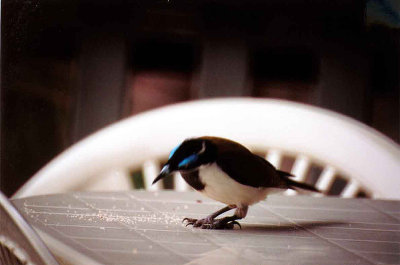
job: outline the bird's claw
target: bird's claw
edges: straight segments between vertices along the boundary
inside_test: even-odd
[[[182,221],[183,223],[187,221],[186,226],[191,225],[194,227],[198,227],[204,229],[233,229],[235,224],[238,225],[241,230],[242,228],[240,224],[240,223],[234,220],[228,220],[228,221],[223,218],[221,219],[214,219],[206,218],[200,219],[188,218],[184,218]]]
[[[235,221],[228,222],[233,225],[232,226],[236,225],[234,224],[238,225],[238,226],[241,230],[242,228],[239,222]]]
[[[190,218],[184,218],[182,221],[182,223],[187,222],[186,225],[186,226],[191,225],[193,225],[194,227],[195,223],[199,220],[198,219]]]
[[[186,225],[186,226],[191,225],[194,227],[198,227],[205,228],[207,225],[212,224],[212,223],[214,220],[210,218],[197,219],[191,218],[184,218],[182,222],[187,222]]]

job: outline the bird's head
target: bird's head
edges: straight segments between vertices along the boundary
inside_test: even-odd
[[[186,140],[172,150],[170,154],[167,162],[162,169],[159,175],[154,179],[153,184],[170,174],[176,171],[189,171],[194,170],[198,168],[203,165],[211,163],[215,161],[216,153],[216,147],[210,140],[202,138],[194,138]]]

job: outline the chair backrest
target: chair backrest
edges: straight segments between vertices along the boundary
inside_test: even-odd
[[[315,181],[318,188],[328,190],[333,186],[339,176],[346,180],[340,195],[346,197],[355,197],[361,190],[376,198],[400,198],[400,150],[398,145],[378,132],[352,119],[333,112],[302,104],[279,100],[243,98],[201,100],[168,106],[128,118],[103,129],[71,147],[52,161],[40,171],[16,193],[16,197],[80,189],[106,172],[114,172],[117,176],[121,170],[140,170],[144,176],[145,187],[152,189],[162,188],[162,183],[153,187],[149,185],[158,172],[161,161],[165,161],[170,150],[186,138],[205,135],[221,136],[238,141],[260,154],[265,155],[268,160],[279,168],[284,157],[289,156],[294,160],[291,170],[298,180],[304,180],[311,168],[318,164],[319,170]],[[187,188],[180,178],[176,178],[174,182],[175,188],[179,190]]]
[[[0,193],[0,264],[11,264],[16,265],[21,264],[32,264],[55,265],[59,264],[47,248],[41,239],[27,223],[19,213],[2,193]]]

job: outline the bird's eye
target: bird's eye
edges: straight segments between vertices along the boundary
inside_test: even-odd
[[[178,165],[178,167],[186,167],[194,162],[198,159],[198,155],[197,154],[193,154],[189,156],[181,161]]]

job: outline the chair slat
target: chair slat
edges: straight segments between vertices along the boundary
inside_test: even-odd
[[[153,191],[162,189],[162,181],[157,182],[156,184],[152,185],[153,180],[155,179],[160,171],[160,166],[158,161],[156,160],[147,160],[143,165],[143,169],[142,167],[144,181],[145,189],[148,190]]]
[[[334,168],[330,166],[326,166],[328,167],[325,167],[318,180],[315,187],[321,191],[329,191],[335,179],[335,176],[336,172]]]
[[[281,164],[282,160],[282,155],[281,151],[273,149],[272,149],[267,153],[266,157],[266,161],[267,159],[274,167],[279,168]]]
[[[126,168],[117,168],[105,172],[97,177],[91,181],[86,182],[84,187],[80,187],[80,190],[101,191],[113,191],[130,190],[135,187],[132,181],[129,170]]]
[[[360,186],[355,180],[351,180],[346,186],[341,193],[340,196],[346,198],[351,198],[356,197],[356,196],[360,189]]]
[[[308,157],[301,155],[299,155],[296,159],[292,168],[291,172],[294,176],[293,178],[295,181],[304,182],[306,178],[306,174],[311,163]],[[290,196],[297,194],[298,192],[294,190],[288,190],[283,194]]]
[[[307,171],[310,165],[310,161],[308,157],[301,155],[299,156],[298,156],[292,168],[291,172],[294,176],[294,180],[302,182],[305,181]]]
[[[181,176],[179,173],[174,173],[173,177],[174,181],[174,189],[177,191],[186,191],[190,190],[190,187]]]

